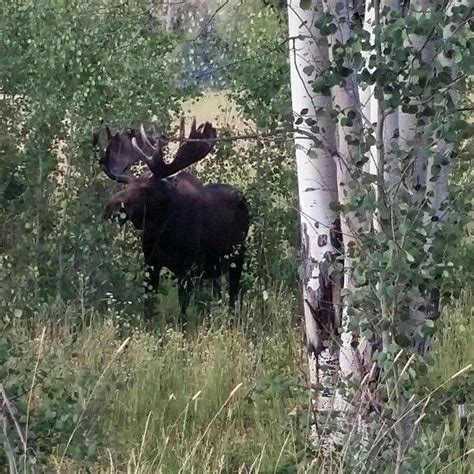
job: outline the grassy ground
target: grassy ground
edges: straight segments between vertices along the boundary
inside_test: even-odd
[[[77,385],[69,388],[79,392],[76,422],[71,424],[72,432],[79,426],[71,440],[68,436],[61,438],[50,460],[57,470],[78,470],[82,463],[72,462],[69,456],[92,457],[97,452],[101,461],[94,467],[112,471],[155,472],[224,472],[269,472],[280,466],[297,463],[300,452],[305,443],[305,429],[300,425],[306,420],[307,394],[304,377],[304,358],[301,352],[300,333],[294,322],[293,298],[281,293],[270,297],[261,316],[269,320],[252,326],[251,304],[244,309],[238,324],[223,324],[224,311],[215,306],[201,324],[184,331],[171,326],[161,331],[135,328],[127,338],[119,326],[96,315],[89,326],[72,335],[68,328],[48,327],[42,339],[42,328],[37,327],[29,337],[27,356],[23,356],[25,365],[37,366],[37,371],[48,370],[47,379],[34,392],[31,412],[53,410],[57,419],[59,408],[48,400],[48,393],[70,382]],[[128,341],[125,348],[119,350],[124,338]],[[89,444],[90,451],[84,452],[84,444]]]
[[[24,365],[34,370],[41,382],[34,390],[29,409],[32,420],[39,413],[51,412],[50,426],[47,417],[40,426],[64,432],[50,458],[51,466],[59,472],[78,472],[87,468],[95,472],[177,473],[182,472],[262,473],[275,472],[340,472],[337,467],[317,470],[307,449],[308,395],[306,387],[304,355],[301,351],[300,331],[295,322],[294,295],[272,293],[259,319],[252,321],[254,309],[250,302],[244,307],[240,323],[223,324],[224,312],[215,306],[203,321],[184,331],[171,325],[160,331],[141,328],[125,331],[109,319],[93,314],[90,325],[73,334],[65,327],[52,326],[27,330],[18,328],[18,340],[24,339]],[[434,388],[473,361],[473,349],[468,335],[473,333],[472,297],[465,297],[461,303],[447,310],[442,319],[442,328],[435,343],[436,364],[426,378],[426,385]],[[434,469],[425,472],[462,472],[459,461],[449,465],[457,456],[458,431],[452,416],[438,426],[424,429],[425,442]],[[72,414],[69,427],[57,427],[57,421]],[[68,407],[65,397],[74,395],[76,402]],[[64,397],[54,401],[64,391]]]

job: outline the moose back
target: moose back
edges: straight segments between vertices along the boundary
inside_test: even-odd
[[[164,161],[165,137],[156,138],[148,137],[142,126],[139,132],[132,129],[112,134],[106,126],[107,144],[101,146],[99,134],[94,135],[94,144],[99,146],[100,162],[106,175],[113,180],[126,185],[124,189],[113,195],[107,203],[105,214],[108,218],[115,216],[123,223],[130,219],[135,228],[142,231],[142,246],[148,273],[146,308],[147,318],[153,315],[156,292],[162,267],[166,268],[176,275],[178,282],[178,294],[182,314],[186,312],[194,278],[201,277],[214,280],[218,289],[217,279],[227,271],[229,275],[229,304],[233,310],[239,291],[245,249],[244,244],[249,228],[249,216],[247,204],[241,192],[226,184],[204,184],[184,169],[202,159],[212,150],[217,132],[208,121],[197,128],[194,120],[188,137],[182,140],[173,160],[169,164]],[[148,172],[135,177],[128,174],[130,167],[139,160],[146,164]]]

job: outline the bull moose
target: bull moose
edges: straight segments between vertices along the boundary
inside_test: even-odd
[[[142,125],[139,131],[129,129],[112,134],[109,128],[105,126],[108,142],[105,147],[99,145],[99,134],[94,135],[94,144],[99,146],[100,162],[106,175],[113,180],[126,185],[124,189],[114,194],[106,204],[105,217],[110,218],[116,216],[122,224],[129,219],[137,230],[142,231],[142,245],[147,272],[147,294],[145,312],[147,317],[152,316],[155,302],[154,294],[158,288],[160,273],[163,267],[168,269],[177,277],[179,301],[182,315],[186,312],[194,279],[200,277],[213,280],[220,293],[217,280],[223,273],[228,272],[229,286],[229,304],[232,311],[238,296],[245,251],[244,243],[249,229],[249,214],[246,201],[241,192],[232,186],[218,183],[204,184],[184,169],[207,156],[212,149],[217,135],[214,127],[208,121],[197,128],[194,119],[188,138],[182,140],[173,160],[169,164],[164,160],[165,136],[155,138],[147,135]],[[145,164],[149,171],[137,176],[128,175],[131,166],[139,160]]]

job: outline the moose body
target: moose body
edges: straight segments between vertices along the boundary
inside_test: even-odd
[[[225,272],[229,272],[229,305],[233,308],[238,295],[244,256],[244,243],[249,227],[249,216],[246,202],[240,191],[226,184],[203,184],[193,175],[182,169],[204,157],[211,150],[216,131],[207,123],[196,130],[194,123],[190,135],[191,140],[181,145],[172,163],[166,164],[162,158],[162,147],[143,132],[139,134],[132,130],[111,136],[108,132],[109,144],[103,152],[101,162],[107,175],[117,181],[128,184],[125,189],[113,195],[106,206],[106,217],[118,215],[122,222],[130,220],[136,228],[142,231],[142,244],[145,262],[148,268],[148,294],[146,312],[149,317],[153,313],[154,299],[151,293],[157,291],[161,269],[166,268],[176,275],[178,282],[178,292],[182,314],[186,311],[194,278],[199,277],[215,280]],[[151,176],[132,177],[123,173],[138,159],[144,159],[151,171]],[[145,150],[154,152],[152,156],[148,156]],[[212,139],[206,143],[205,138]]]

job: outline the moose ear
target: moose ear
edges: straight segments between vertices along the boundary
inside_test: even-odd
[[[110,141],[113,137],[110,129],[108,125],[104,127],[106,128],[105,129],[107,134],[107,139]]]

